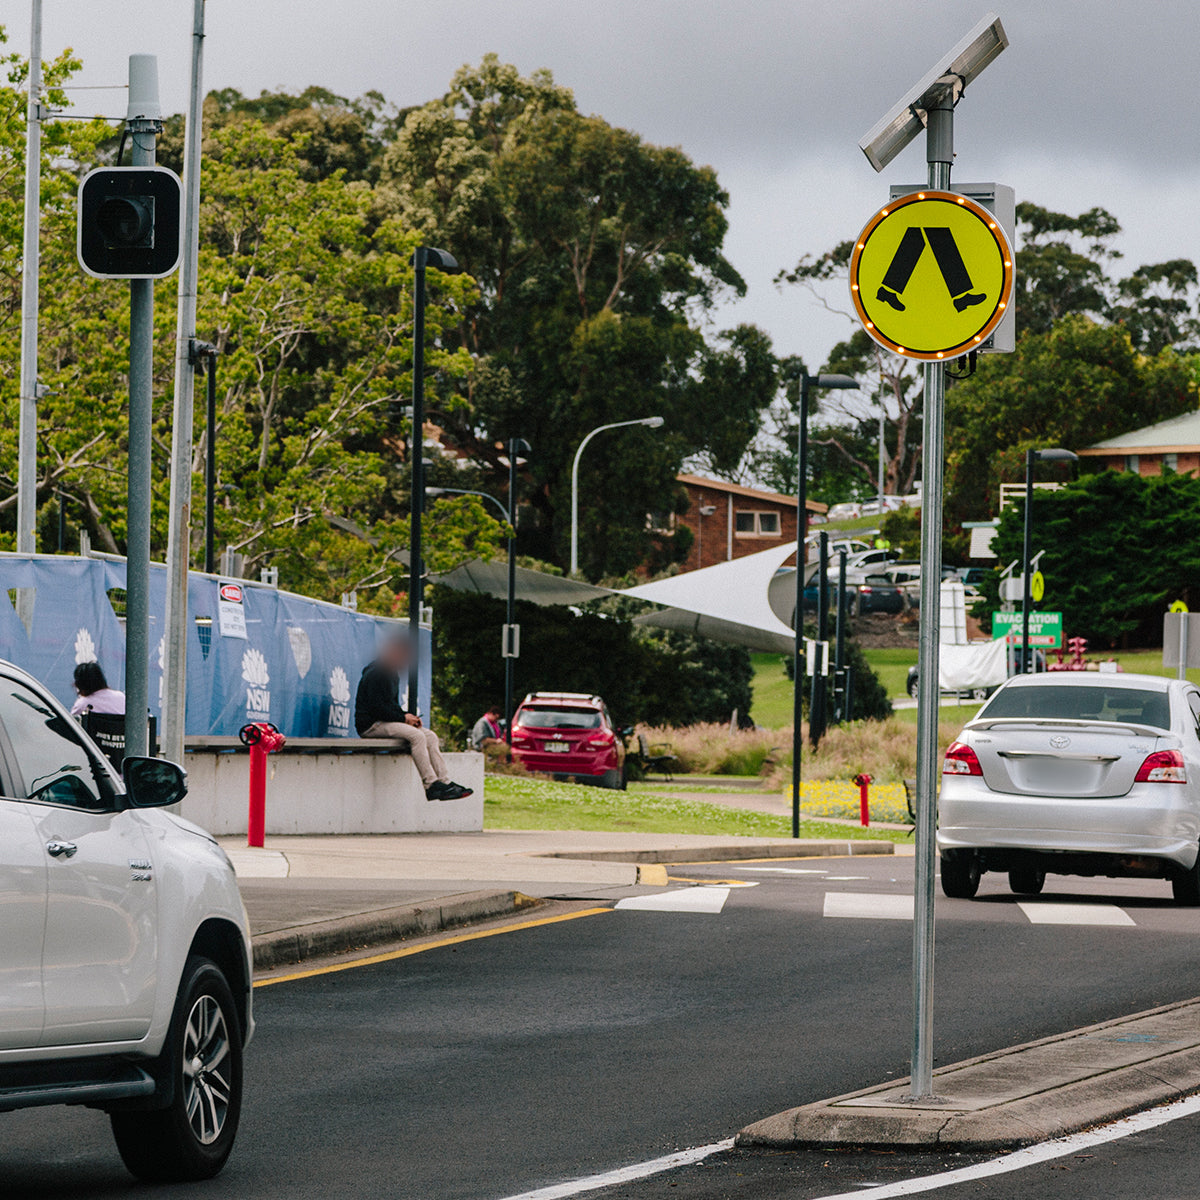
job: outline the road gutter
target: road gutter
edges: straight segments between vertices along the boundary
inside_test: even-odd
[[[336,956],[516,913],[538,904],[537,900],[516,891],[478,892],[460,894],[408,905],[374,910],[342,918],[315,921],[255,935],[252,940],[255,972],[261,972],[298,964],[312,959]]]

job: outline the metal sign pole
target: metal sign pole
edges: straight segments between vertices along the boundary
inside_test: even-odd
[[[920,613],[918,675],[917,800],[916,804],[913,968],[913,1040],[911,1094],[914,1100],[932,1096],[936,806],[939,762],[938,729],[940,707],[939,662],[943,500],[945,363],[927,362],[924,369],[924,438],[922,499]],[[953,93],[948,91],[928,113],[927,132],[928,185],[932,190],[949,191],[953,153]]]
[[[1189,613],[1185,612],[1180,614],[1179,653],[1179,661],[1177,671],[1177,679],[1186,681],[1187,675],[1187,670],[1189,631],[1188,627]]]
[[[128,469],[128,522],[126,568],[126,753],[133,757],[148,754],[149,602],[149,582],[151,519],[151,478],[154,281],[151,277],[130,279],[130,335]],[[131,163],[135,166],[155,165],[157,131],[161,127],[157,105],[157,60],[152,55],[131,55],[129,62],[130,111],[127,121],[131,144]],[[152,98],[145,113],[132,110],[138,99]]]

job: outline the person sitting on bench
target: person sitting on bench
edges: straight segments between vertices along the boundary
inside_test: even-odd
[[[392,634],[381,646],[375,659],[364,668],[357,689],[355,705],[355,727],[360,737],[398,739],[407,742],[429,801],[448,801],[470,796],[473,791],[451,780],[441,753],[439,739],[432,730],[424,727],[419,716],[407,711],[399,702],[399,675],[409,667],[409,647],[405,634]]]

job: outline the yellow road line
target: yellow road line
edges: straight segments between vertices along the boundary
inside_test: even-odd
[[[507,925],[502,927],[451,936],[436,941],[362,958],[255,981],[253,985],[256,989],[280,983],[297,981],[404,958],[442,947],[464,943],[531,928],[548,925],[613,911],[606,907],[597,907],[559,915]]]

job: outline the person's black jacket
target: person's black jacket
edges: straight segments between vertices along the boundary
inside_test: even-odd
[[[369,664],[364,668],[357,688],[355,704],[355,727],[359,736],[365,736],[366,731],[378,722],[404,722],[407,714],[405,709],[399,702],[399,676],[376,661]]]

